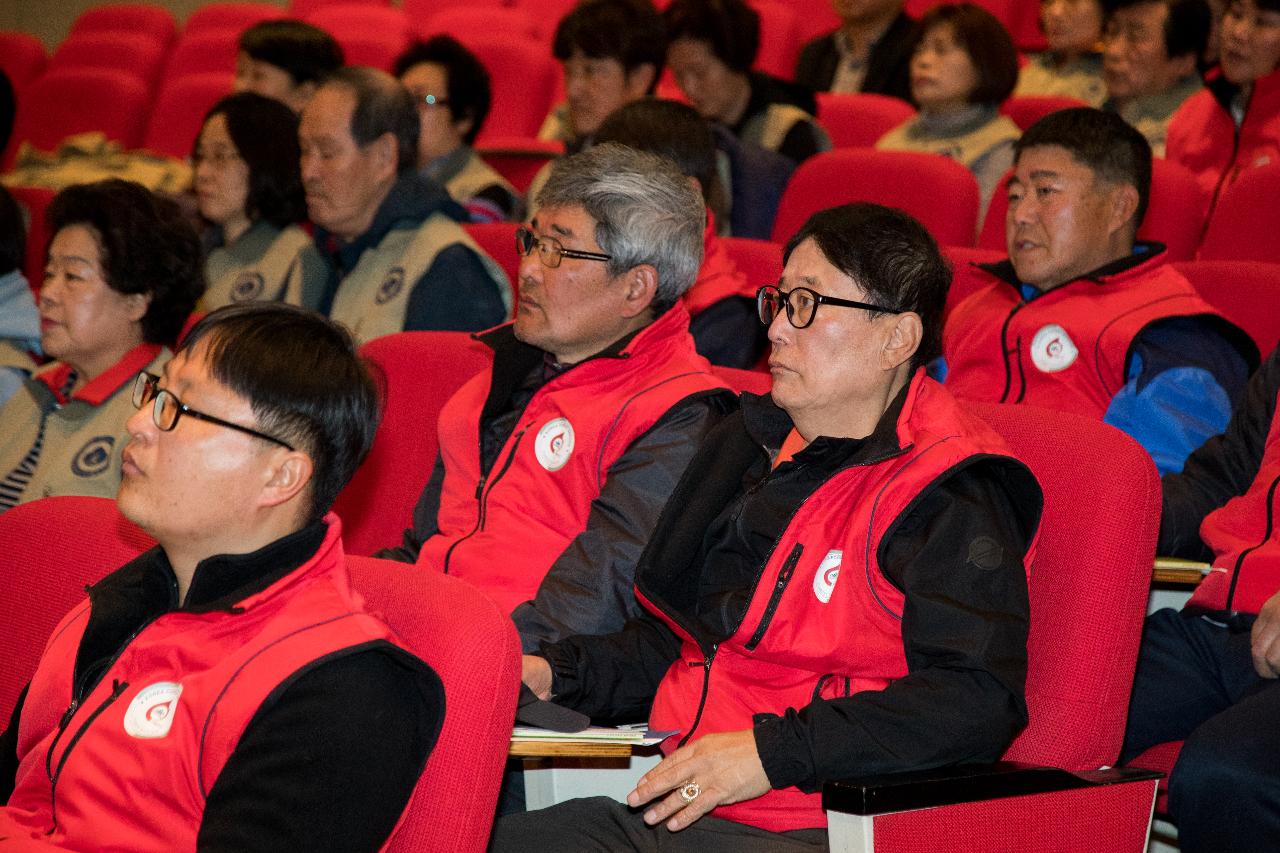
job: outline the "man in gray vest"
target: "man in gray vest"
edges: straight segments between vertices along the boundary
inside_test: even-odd
[[[399,331],[428,329],[479,330],[504,320],[511,305],[510,285],[500,267],[480,249],[457,223],[466,221],[466,212],[436,183],[415,172],[419,121],[411,96],[391,75],[366,67],[348,67],[329,76],[303,110],[300,123],[301,169],[309,215],[316,227],[313,244],[303,249],[288,283],[286,300],[317,309],[348,326],[360,342]]]

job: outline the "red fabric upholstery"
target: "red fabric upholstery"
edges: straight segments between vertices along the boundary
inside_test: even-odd
[[[404,564],[368,558],[348,557],[353,586],[365,597],[368,608],[381,616],[440,677],[446,692],[446,720],[404,819],[388,849],[394,853],[483,853],[487,843],[514,718],[520,673],[520,645],[513,623],[477,589],[458,579]]]
[[[9,78],[16,91],[19,92],[42,73],[47,63],[47,56],[43,43],[36,37],[28,33],[18,32],[0,32],[0,68]]]
[[[89,33],[114,32],[146,35],[166,47],[175,37],[177,28],[171,13],[162,6],[144,3],[133,4],[102,5],[91,8],[80,14],[72,25],[69,35],[74,36]]]
[[[4,161],[6,168],[11,164],[21,141],[29,141],[42,150],[53,150],[66,136],[87,131],[100,131],[126,148],[135,148],[140,144],[150,102],[148,86],[131,73],[106,69],[69,69],[45,74],[27,87],[17,112],[11,143]]]
[[[1280,311],[1276,310],[1280,302],[1280,264],[1251,261],[1201,261],[1175,264],[1187,276],[1201,296],[1252,337],[1264,357],[1280,343]]]
[[[514,35],[492,34],[483,38],[471,38],[466,41],[468,48],[477,55],[488,71],[491,79],[492,107],[477,140],[483,143],[502,137],[535,137],[552,104],[552,99],[559,73],[558,66],[545,45]]]
[[[120,515],[113,501],[101,497],[51,497],[18,506],[0,515],[0,599],[7,613],[0,626],[0,726],[7,725],[19,693],[32,675],[51,632],[61,618],[85,598],[85,586],[95,582],[154,544],[147,535]],[[81,531],[86,535],[70,535],[72,530]]]
[[[1240,260],[1280,262],[1280,241],[1275,240],[1280,227],[1280,214],[1277,210],[1276,200],[1280,190],[1280,164],[1243,170],[1239,178],[1222,193],[1209,220],[1198,257],[1203,260]]]
[[[167,46],[146,35],[113,32],[109,33],[87,33],[73,36],[62,42],[50,59],[47,69],[49,73],[69,69],[93,68],[110,69],[132,73],[149,87],[154,86],[167,52]]]
[[[195,10],[186,21],[183,34],[184,38],[212,29],[216,30],[229,29],[240,32],[262,21],[283,18],[287,15],[284,9],[268,3],[248,2],[230,2],[226,3],[212,3]]]
[[[413,508],[433,468],[437,451],[436,426],[440,407],[468,379],[489,363],[488,349],[461,332],[404,332],[369,341],[360,351],[384,377],[385,410],[371,452],[334,504],[334,510],[343,520],[346,546],[348,554],[370,554],[379,549],[399,544],[403,530],[410,525]]]
[[[796,13],[789,4],[772,0],[753,0],[750,4],[759,16],[760,28],[759,48],[753,65],[755,69],[785,80],[793,80],[797,61],[802,44],[799,39]]]
[[[328,6],[338,5],[349,6],[359,5],[376,6],[391,6],[390,0],[290,0],[287,7],[289,17],[305,18],[315,11]]]
[[[543,40],[548,34],[545,21],[523,9],[486,6],[446,6],[423,20],[414,22],[415,31],[421,38],[425,39],[437,34],[447,34],[468,45],[475,41],[490,38],[496,33],[520,40],[535,41]],[[543,47],[549,53],[549,47]]]
[[[845,94],[817,93],[818,118],[831,137],[835,148],[872,148],[881,137],[915,115],[915,109],[906,101],[885,95],[862,93]]]
[[[737,269],[743,272],[752,286],[757,287],[777,283],[781,277],[783,268],[782,255],[782,246],[775,242],[748,238],[725,237],[720,240]]]
[[[185,159],[190,156],[205,115],[217,100],[231,92],[234,77],[224,72],[187,75],[166,81],[157,97],[143,140],[143,148],[179,159]]]
[[[1079,99],[1063,96],[1015,96],[1007,99],[1000,107],[1000,112],[1013,120],[1024,131],[1040,119],[1051,113],[1063,109],[1089,106]]]
[[[539,140],[532,134],[521,136],[488,136],[482,131],[481,138],[477,140],[476,148],[486,163],[497,171],[522,193],[526,192],[533,180],[544,165],[562,154],[564,150],[563,143],[557,141]]]
[[[402,10],[386,5],[366,3],[352,3],[344,1],[340,3],[324,4],[305,15],[306,21],[329,32],[342,43],[346,36],[356,33],[375,33],[385,35],[397,35],[407,39],[410,32],[409,18]],[[351,59],[347,56],[347,64],[354,64]]]
[[[468,224],[463,226],[484,252],[501,265],[512,285],[513,297],[518,295],[519,271],[520,258],[515,249],[515,230],[519,227],[517,223],[499,222],[498,223]]]
[[[942,245],[973,245],[979,205],[977,181],[967,169],[955,161],[939,155],[857,149],[842,149],[817,154],[801,164],[793,174],[781,200],[772,235],[775,241],[784,242],[816,211],[855,201],[868,201],[899,208],[917,218]]]
[[[346,64],[356,66],[368,66],[390,73],[396,57],[400,55],[409,44],[409,35],[393,32],[355,31],[336,36],[342,49]]]
[[[1189,260],[1194,257],[1203,227],[1207,201],[1191,173],[1179,164],[1156,157],[1153,161],[1152,183],[1148,211],[1138,231],[1138,239],[1158,241],[1166,245],[1170,261]],[[989,205],[978,242],[980,247],[1005,251],[1005,222],[1008,206],[1007,196],[1003,189],[1011,173],[1005,173]]]
[[[1145,751],[1129,762],[1129,766],[1160,771],[1165,774],[1165,778],[1160,781],[1155,811],[1162,814],[1168,814],[1168,778],[1179,756],[1184,741],[1173,741],[1157,745]]]
[[[217,73],[227,75],[234,75],[239,48],[237,44],[243,28],[233,27],[209,28],[183,34],[170,52],[165,69],[165,78],[170,81],[180,77],[195,74]]]
[[[766,372],[755,370],[745,370],[713,365],[713,372],[736,393],[746,392],[763,395],[770,392],[772,383],[771,375]]]
[[[990,249],[949,246],[944,246],[942,250],[944,256],[950,264],[954,273],[951,286],[948,291],[945,311],[948,313],[974,291],[972,285],[977,281],[974,277],[957,274],[971,264],[985,264],[999,262],[1005,258],[1004,252]]]
[[[42,283],[48,245],[52,236],[48,231],[44,212],[55,194],[53,190],[39,187],[9,187],[9,191],[18,203],[24,207],[30,215],[30,222],[27,235],[25,258],[23,266],[24,274],[32,290],[37,292]]]

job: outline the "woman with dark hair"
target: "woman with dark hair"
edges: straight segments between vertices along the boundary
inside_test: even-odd
[[[130,391],[138,371],[159,373],[203,289],[199,239],[175,202],[155,195],[137,183],[115,179],[63,189],[45,212],[52,238],[39,300],[41,347],[54,361],[35,372],[0,411],[0,512],[18,503],[52,495],[71,494],[114,497],[120,479],[121,453],[127,437],[125,422],[133,410]]]
[[[1104,12],[1103,0],[1040,0],[1040,25],[1049,48],[1042,53],[1034,54],[1020,72],[1015,94],[1021,96],[1058,96],[1076,98],[1093,107],[1100,107],[1106,96],[1105,82],[1102,76],[1101,46]]]
[[[300,249],[310,243],[310,237],[297,223],[306,219],[305,199],[301,183],[297,116],[280,102],[248,91],[221,98],[207,113],[193,151],[194,185],[200,215],[208,224],[204,237],[206,253],[205,276],[209,285],[200,306],[207,311],[234,302],[280,299],[285,281]]]
[[[23,381],[36,366],[31,353],[39,353],[39,318],[30,287],[22,271],[22,264],[25,256],[26,228],[22,213],[17,203],[5,188],[0,185],[0,406],[21,387]]]
[[[1018,72],[1017,52],[1008,31],[991,13],[971,2],[933,7],[921,20],[910,66],[912,98],[920,113],[887,133],[875,144],[878,149],[934,153],[953,158],[968,168],[978,181],[983,213],[1001,177],[1013,164],[1013,145],[1022,133],[1014,122],[997,111],[1014,87]]]
[[[667,61],[683,93],[705,118],[722,124],[741,139],[779,153],[797,163],[831,147],[831,141],[813,114],[817,108],[811,91],[751,69],[759,47],[760,20],[758,13],[742,0],[674,0],[663,13],[668,38]]]

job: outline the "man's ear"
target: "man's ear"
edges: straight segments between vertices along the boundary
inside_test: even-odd
[[[880,357],[880,367],[885,370],[893,370],[910,361],[920,346],[923,336],[923,328],[920,316],[914,312],[906,312],[896,315],[889,315],[886,321],[891,324]]]
[[[648,94],[656,83],[656,67],[651,63],[642,63],[626,73],[625,83],[627,92],[632,100],[638,99]]]
[[[284,504],[302,492],[311,481],[314,471],[314,463],[309,455],[301,451],[289,451],[281,447],[272,460],[262,492],[261,502],[263,506],[276,506]]]
[[[650,308],[656,295],[658,283],[658,274],[656,268],[648,264],[641,264],[623,274],[624,299],[622,316],[629,319],[638,316]]]
[[[1108,233],[1113,234],[1124,229],[1132,228],[1135,233],[1138,227],[1132,223],[1138,207],[1139,197],[1137,188],[1128,184],[1122,184],[1112,189],[1109,193],[1109,214]]]
[[[387,178],[394,181],[399,169],[399,145],[395,135],[388,131],[369,144],[368,149],[374,157],[380,177]]]
[[[137,293],[135,294],[128,294],[125,298],[129,319],[134,322],[140,322],[145,317],[151,303],[152,298],[152,294],[148,293]]]

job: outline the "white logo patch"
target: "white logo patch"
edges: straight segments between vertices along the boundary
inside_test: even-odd
[[[820,563],[814,576],[813,585],[814,594],[820,602],[825,604],[829,602],[839,575],[842,558],[842,550],[834,549],[829,551]]]
[[[1054,373],[1064,370],[1074,363],[1080,353],[1064,328],[1056,324],[1049,324],[1038,330],[1034,336],[1031,345],[1031,354],[1033,362],[1038,369],[1046,373]]]
[[[183,689],[181,684],[173,682],[158,682],[143,689],[132,701],[126,711],[124,718],[124,730],[132,737],[143,739],[163,738],[168,734],[176,712],[178,701]]]
[[[574,448],[575,434],[572,426],[566,418],[560,417],[547,422],[537,433],[534,446],[535,456],[540,465],[549,472],[557,471],[567,463]]]

